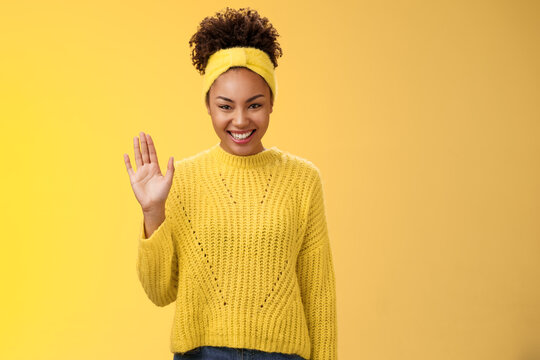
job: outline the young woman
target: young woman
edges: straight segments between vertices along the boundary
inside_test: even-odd
[[[220,142],[208,149],[179,161],[169,158],[166,175],[162,175],[151,135],[142,133],[133,139],[137,172],[133,172],[128,155],[124,157],[133,190],[143,212],[139,236],[136,268],[139,279],[149,299],[159,307],[176,301],[170,347],[175,359],[292,359],[337,360],[337,327],[335,277],[326,220],[322,182],[319,170],[312,162],[274,147],[265,148],[262,143],[277,94],[277,84],[274,71],[281,49],[276,39],[279,35],[273,26],[254,10],[245,7],[238,10],[227,8],[213,17],[204,19],[190,41],[193,63],[203,76],[203,98]]]

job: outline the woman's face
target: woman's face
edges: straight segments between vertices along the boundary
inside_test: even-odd
[[[214,129],[221,140],[220,144],[223,149],[230,153],[241,156],[252,155],[264,150],[261,140],[267,130],[269,122],[269,116],[272,111],[273,103],[270,98],[271,91],[264,79],[256,73],[246,68],[232,68],[220,75],[210,88],[208,101],[206,105],[208,112],[212,119]],[[234,139],[230,132],[240,134],[249,132],[255,130],[247,139]]]

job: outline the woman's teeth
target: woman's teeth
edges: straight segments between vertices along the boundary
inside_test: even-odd
[[[251,131],[246,133],[241,134],[230,132],[231,135],[236,139],[240,140],[244,139],[248,137],[252,134],[254,130]]]

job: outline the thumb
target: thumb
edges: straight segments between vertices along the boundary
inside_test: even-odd
[[[174,164],[174,157],[170,157],[168,162],[167,169],[165,176],[166,180],[171,183],[172,181],[175,169]]]

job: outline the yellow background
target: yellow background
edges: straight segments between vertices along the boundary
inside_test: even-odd
[[[201,19],[226,6],[255,8],[275,25],[284,54],[276,70],[279,92],[264,143],[312,160],[322,171],[337,282],[340,359],[540,360],[540,3],[536,1],[262,1],[240,2],[196,1],[19,1],[4,1],[0,7],[0,97],[2,173],[1,328],[0,359],[173,359],[168,346],[174,307],[158,308],[147,299],[135,273],[136,242],[142,213],[132,191],[122,155],[128,153],[134,166],[132,140],[141,130],[153,135],[163,171],[170,155],[179,161],[219,142],[200,98],[201,77],[192,66],[188,42]]]

